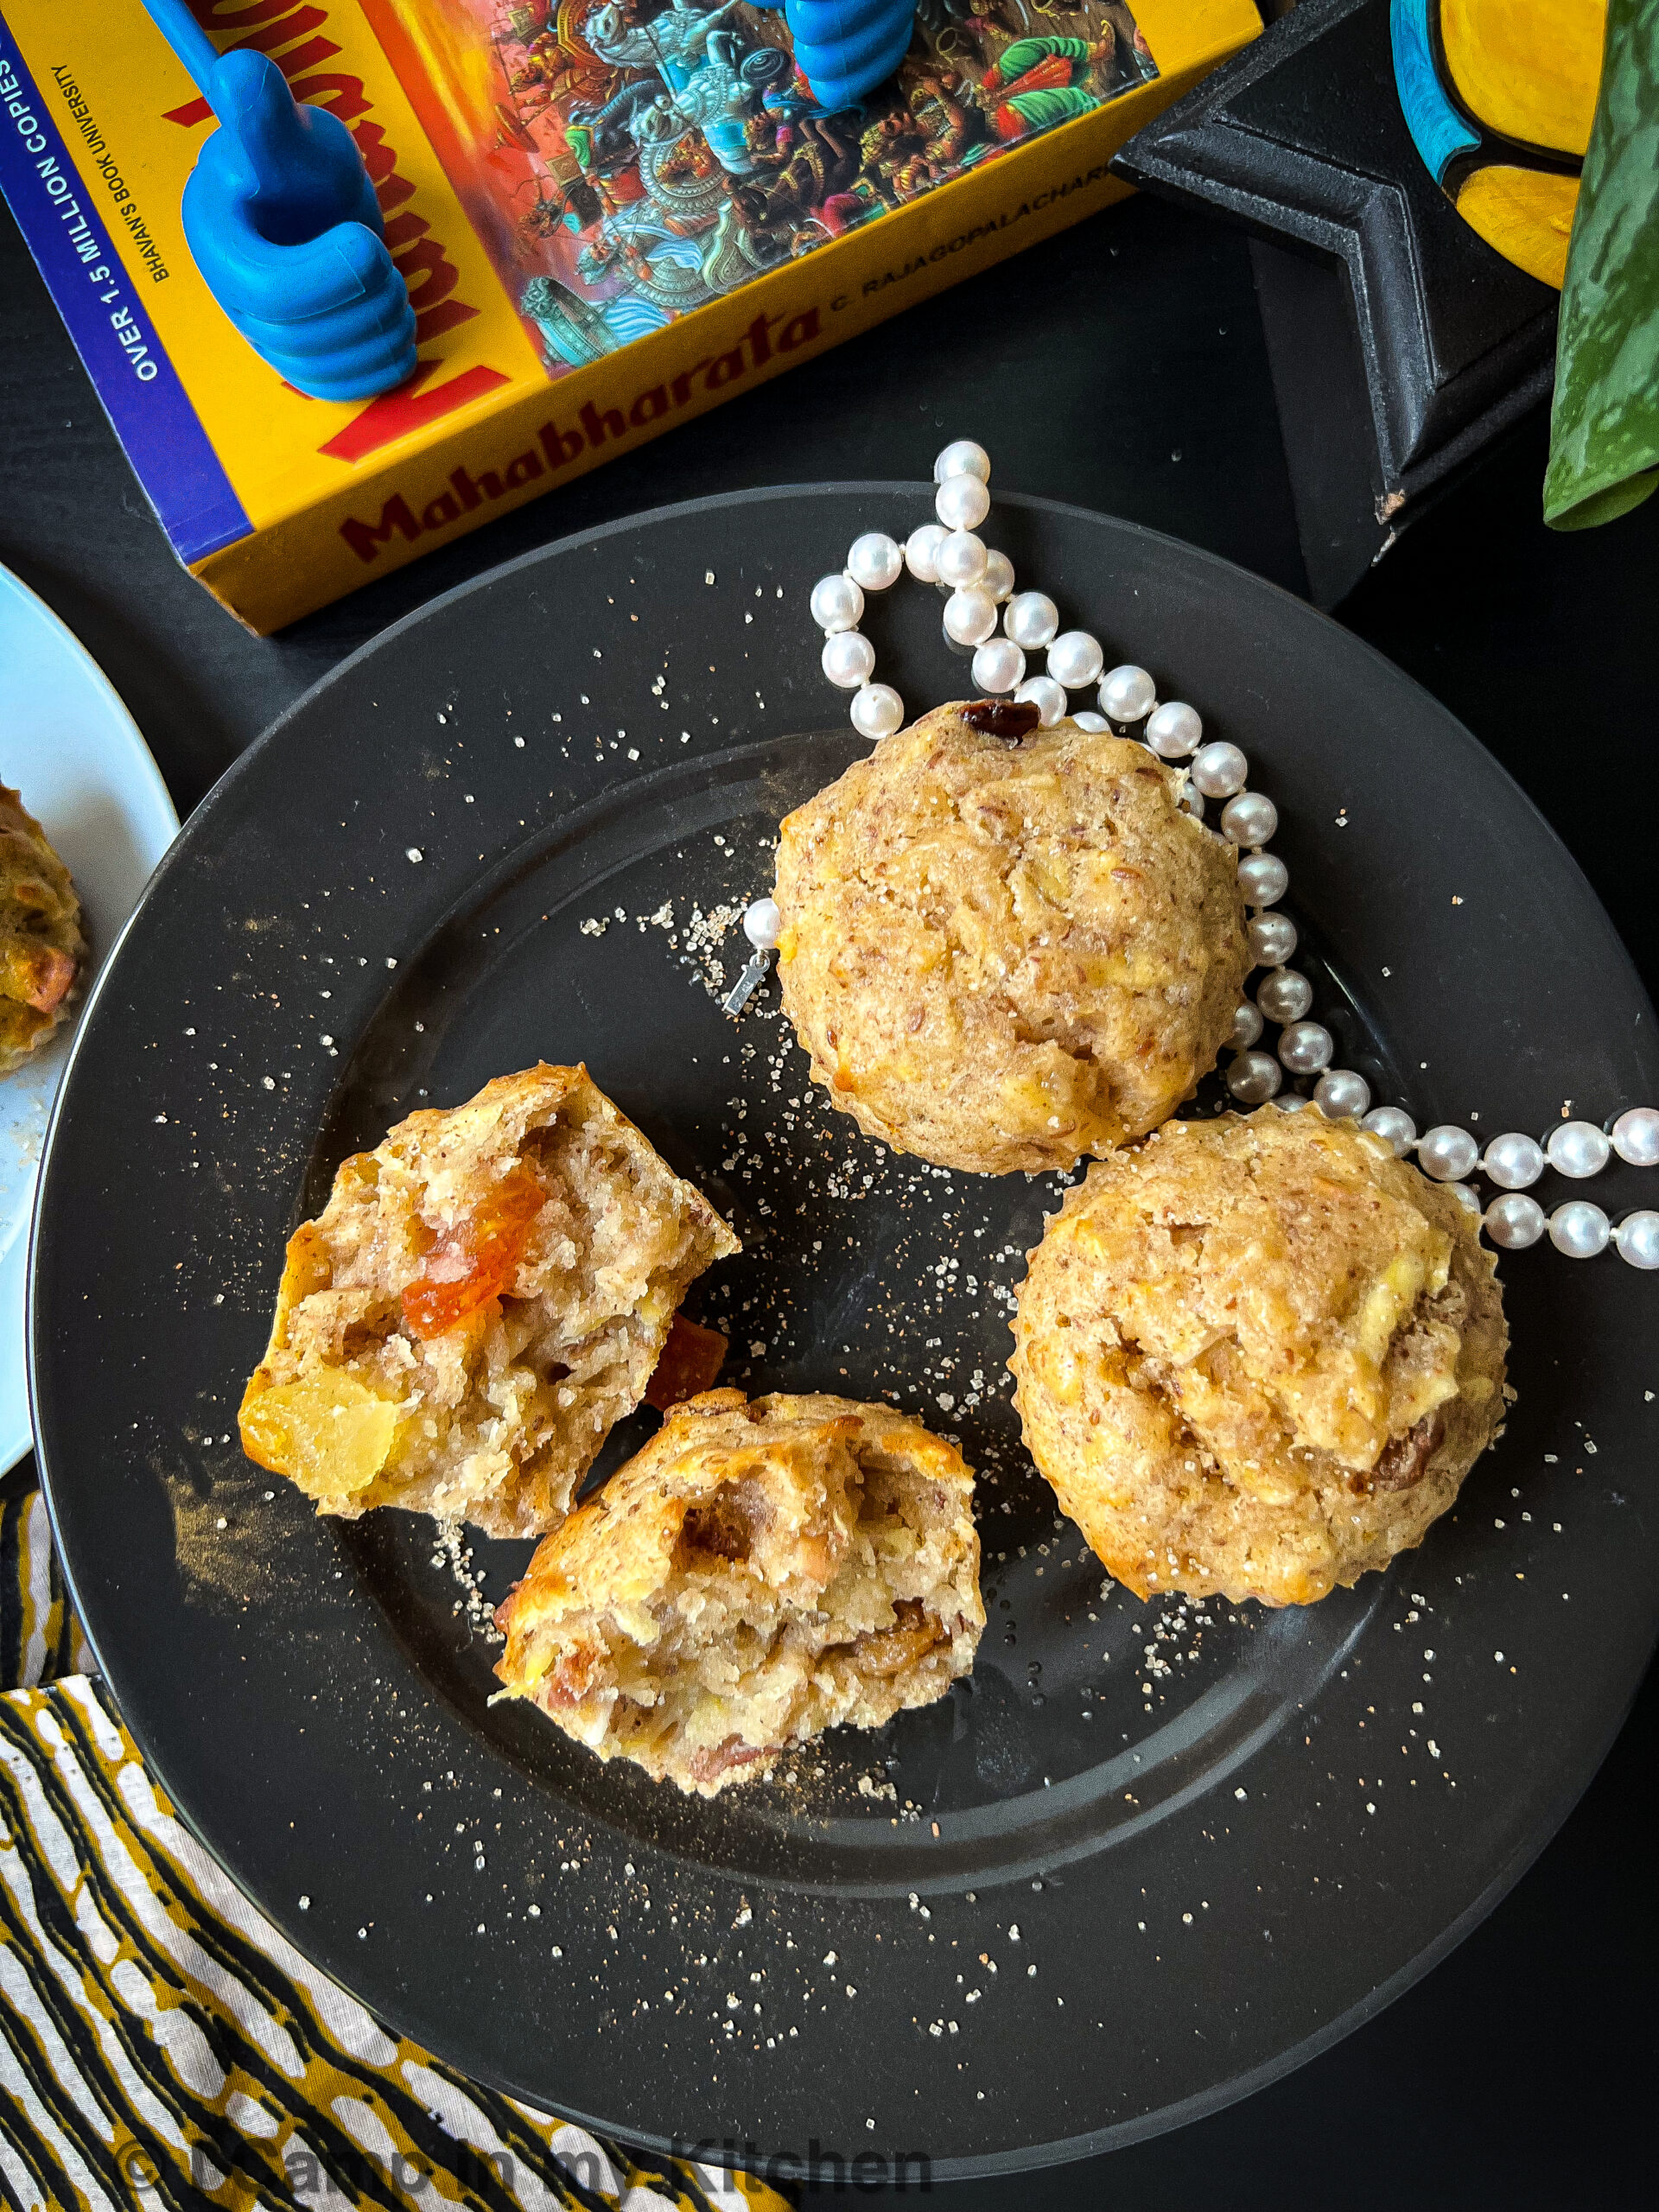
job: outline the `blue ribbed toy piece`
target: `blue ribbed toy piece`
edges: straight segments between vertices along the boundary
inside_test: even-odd
[[[1478,147],[1479,137],[1456,110],[1438,75],[1428,22],[1427,0],[1391,0],[1390,33],[1397,88],[1404,117],[1419,153],[1438,183],[1443,182],[1448,166],[1457,155]]]
[[[416,368],[415,315],[405,285],[384,241],[382,213],[357,146],[340,118],[321,109],[296,103],[281,73],[268,57],[246,48],[219,55],[179,0],[144,0],[149,11],[213,108],[219,127],[205,141],[182,197],[183,227],[193,257],[213,296],[239,334],[286,381],[311,397],[338,402],[367,399],[404,381]]]
[[[821,108],[830,113],[856,105],[896,70],[910,43],[914,22],[914,0],[782,0],[796,64],[806,78]]]

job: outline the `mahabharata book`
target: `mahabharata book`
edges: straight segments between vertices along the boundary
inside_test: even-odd
[[[1109,162],[1126,137],[1261,29],[1255,0],[1100,0],[1038,10],[1027,0],[919,0],[911,46],[897,72],[856,108],[826,112],[795,61],[781,10],[728,0],[192,0],[193,13],[222,51],[244,45],[271,57],[297,99],[331,110],[361,150],[416,315],[417,368],[403,385],[368,402],[326,403],[299,393],[240,340],[195,269],[181,226],[181,193],[214,118],[137,0],[0,0],[0,183],[143,487],[181,562],[242,622],[265,633],[1122,197]]]

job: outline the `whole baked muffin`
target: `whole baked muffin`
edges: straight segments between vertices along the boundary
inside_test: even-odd
[[[818,1080],[869,1135],[939,1166],[989,1173],[1061,1170],[1153,1128],[1188,1096],[1230,1033],[1249,959],[1234,850],[1179,806],[1179,777],[1142,745],[1062,723],[1041,729],[1034,706],[988,701],[944,706],[889,738],[783,823],[774,893],[783,918],[779,954],[783,1001]]]
[[[259,1465],[292,1478],[321,1512],[351,1518],[381,1504],[407,1507],[510,1537],[541,1534],[558,1522],[613,1424],[638,1405],[653,1380],[685,1289],[715,1258],[736,1252],[739,1242],[703,1195],[673,1173],[582,1068],[543,1065],[491,1082],[465,1105],[410,1114],[376,1148],[343,1161],[324,1211],[290,1238],[269,1344],[238,1411],[243,1449]]]
[[[87,953],[80,905],[68,872],[49,843],[40,823],[22,807],[20,792],[0,785],[0,1077],[18,1068],[54,1033],[70,1009]]]
[[[1420,1542],[1499,1429],[1508,1335],[1493,1262],[1459,1199],[1352,1123],[1268,1106],[1249,1116],[1170,1124],[1094,1168],[1050,1221],[1020,1293],[1014,1325],[1016,1402],[1032,1457],[1109,1571],[1143,1598],[1163,1591],[1282,1605],[1313,1602]]]
[[[621,1757],[703,1796],[769,1771],[783,1751],[838,1723],[877,1728],[900,1710],[932,1702],[971,1669],[983,1622],[970,1472],[955,1449],[894,1409],[824,1395],[775,1395],[751,1402],[731,1389],[702,1395],[674,1409],[654,1440],[545,1541],[497,1617],[508,1638],[498,1676],[601,1758]]]

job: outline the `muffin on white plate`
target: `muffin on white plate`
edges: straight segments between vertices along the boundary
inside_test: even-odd
[[[0,1077],[20,1068],[49,1039],[67,1017],[77,996],[87,955],[81,906],[68,871],[54,850],[41,824],[23,807],[20,792],[0,785]]]

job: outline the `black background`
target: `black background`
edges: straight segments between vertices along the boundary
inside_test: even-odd
[[[1193,216],[1142,200],[1112,211],[264,641],[250,638],[175,565],[9,219],[0,213],[0,556],[77,631],[128,702],[185,813],[258,729],[347,652],[435,593],[513,554],[640,508],[747,486],[850,478],[918,479],[947,438],[972,435],[988,446],[1001,484],[1122,514],[1202,544],[1296,590],[1304,579],[1243,239]],[[1265,2206],[1580,2207],[1648,2182],[1645,2113],[1654,2076],[1652,1775],[1659,1703],[1651,1676],[1618,1742],[1580,1808],[1510,1897],[1438,1971],[1345,2042],[1278,2085],[1211,2119],[1085,2166],[934,2191],[941,2212],[1092,2205],[1154,2212]],[[1653,991],[1659,972],[1645,772],[1659,728],[1652,661],[1659,579],[1659,499],[1601,532],[1559,537],[1538,519],[1546,423],[1528,423],[1444,504],[1412,528],[1338,613],[1461,715],[1538,802],[1593,881]]]

